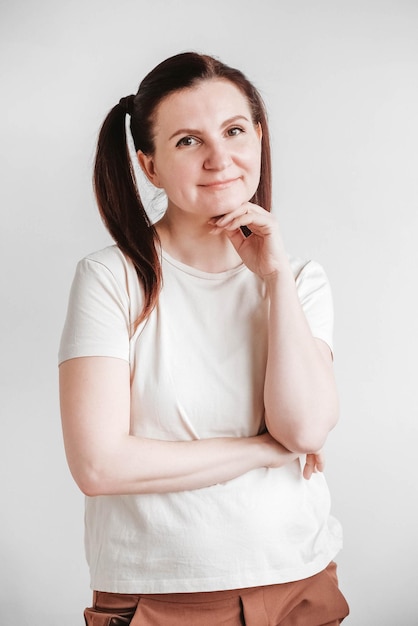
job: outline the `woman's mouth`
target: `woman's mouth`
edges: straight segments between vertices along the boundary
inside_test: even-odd
[[[223,189],[227,188],[240,179],[238,178],[230,178],[232,179],[219,180],[215,180],[211,182],[203,184],[202,186],[206,188],[215,190],[219,189]]]

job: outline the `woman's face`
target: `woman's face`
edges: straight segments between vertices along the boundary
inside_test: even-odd
[[[154,185],[165,190],[168,198],[168,211],[173,213],[181,211],[206,221],[212,217],[228,213],[251,199],[259,185],[261,160],[261,128],[253,123],[250,107],[246,98],[234,84],[226,80],[204,80],[194,87],[178,91],[166,97],[157,108],[154,126],[154,138],[155,150],[152,156],[138,152],[138,158],[143,169]]]

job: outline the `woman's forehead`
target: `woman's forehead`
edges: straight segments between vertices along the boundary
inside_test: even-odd
[[[171,93],[162,100],[155,111],[155,129],[170,126],[175,126],[180,123],[192,126],[197,123],[203,124],[214,123],[222,123],[227,119],[241,115],[251,120],[251,111],[247,98],[235,84],[225,79],[209,79],[199,81],[196,85]]]

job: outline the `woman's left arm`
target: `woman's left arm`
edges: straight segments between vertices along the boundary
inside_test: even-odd
[[[289,450],[308,453],[322,449],[329,432],[335,425],[338,417],[338,404],[331,352],[326,343],[313,337],[298,298],[293,275],[290,268],[271,275],[266,279],[270,302],[268,345],[268,355],[265,384],[265,397],[266,423],[269,432]]]
[[[313,337],[298,297],[294,276],[282,243],[278,223],[274,216],[256,205],[248,203],[212,222],[215,232],[225,232],[247,266],[265,281],[270,301],[268,344],[268,354],[264,393],[266,425],[271,435],[290,451],[301,453],[311,453],[319,451],[324,444],[329,432],[336,424],[338,417],[338,401],[331,352],[326,343]],[[240,229],[243,225],[251,229],[251,236],[244,238]]]

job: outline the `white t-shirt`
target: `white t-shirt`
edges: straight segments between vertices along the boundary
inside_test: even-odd
[[[162,251],[163,285],[158,304],[146,322],[134,329],[143,304],[142,290],[132,264],[115,245],[82,259],[76,270],[58,360],[84,356],[108,356],[128,360],[131,368],[131,435],[166,440],[189,440],[224,436],[239,437],[256,435],[263,426],[263,388],[266,362],[268,301],[263,281],[244,266],[220,273],[207,273],[182,264]],[[256,469],[228,482],[196,490],[177,493],[86,497],[86,550],[93,590],[124,593],[165,593],[209,591],[273,584],[306,578],[324,569],[341,547],[341,527],[330,514],[330,498],[324,475],[318,472],[308,482],[302,477],[299,459],[280,469]],[[322,339],[331,346],[332,302],[327,278],[318,263],[291,260],[299,297],[314,336]]]

